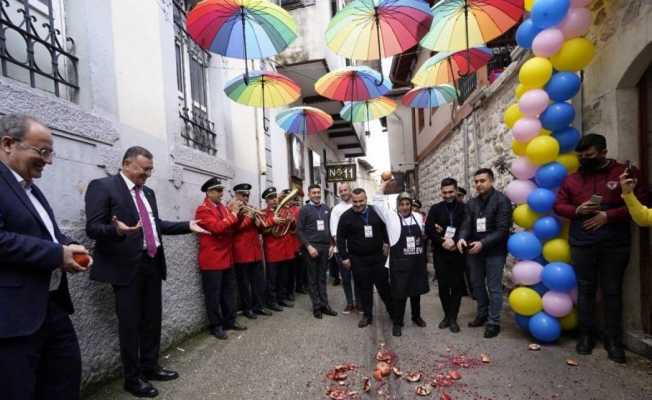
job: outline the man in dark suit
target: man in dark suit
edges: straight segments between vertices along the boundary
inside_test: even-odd
[[[153,171],[153,155],[146,149],[136,146],[128,149],[123,158],[120,174],[91,181],[86,192],[86,231],[89,237],[95,240],[95,266],[90,276],[92,280],[113,284],[115,294],[121,352],[125,381],[124,389],[139,397],[155,397],[159,392],[148,382],[152,380],[164,381],[177,379],[178,373],[160,368],[158,363],[161,329],[161,281],[166,279],[166,261],[161,236],[193,233],[208,233],[197,225],[197,221],[173,222],[160,220],[154,191],[144,185]]]
[[[0,398],[11,400],[55,399],[68,400],[80,399],[81,361],[79,346],[74,328],[69,317],[73,310],[65,274],[85,271],[89,265],[82,266],[73,260],[77,253],[89,254],[84,247],[73,243],[59,231],[53,212],[43,194],[33,183],[34,179],[40,178],[43,170],[53,159],[53,141],[51,131],[33,118],[22,115],[8,115],[0,119],[0,372]]]

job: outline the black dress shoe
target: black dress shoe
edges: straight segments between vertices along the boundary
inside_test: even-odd
[[[606,350],[608,354],[608,358],[614,362],[623,364],[626,363],[626,357],[623,345],[619,340],[611,338],[612,339],[606,339],[604,344]]]
[[[291,308],[295,305],[289,302],[284,301],[280,301],[279,300],[278,305],[282,307]]]
[[[228,339],[228,337],[222,327],[216,327],[211,330],[211,334],[216,338],[220,340],[224,340]]]
[[[141,379],[125,381],[124,386],[125,391],[129,392],[136,397],[143,398],[143,397],[150,398],[156,397],[159,393],[158,390],[149,383]]]
[[[264,309],[256,309],[258,310],[254,310],[253,312],[258,315],[269,316],[273,315],[272,314],[271,312]]]
[[[333,286],[337,286],[341,284],[341,279],[339,278],[334,278],[333,282]]]
[[[299,294],[305,294],[307,293],[305,289],[301,288],[297,288],[295,292]]]
[[[497,336],[500,332],[500,325],[488,324],[485,329],[484,336],[484,338],[493,338]]]
[[[594,342],[592,336],[587,334],[580,334],[576,346],[576,353],[583,355],[590,355],[594,347]]]
[[[445,318],[439,323],[438,328],[440,329],[444,329],[449,327],[450,325],[450,323],[447,317],[443,317]]]
[[[393,336],[398,337],[402,336],[402,327],[399,325],[394,324],[393,327],[392,332]]]
[[[169,381],[177,379],[179,375],[176,371],[168,370],[161,368],[151,371],[143,371],[143,375],[147,381]]]
[[[314,311],[313,312],[313,316],[317,319],[321,319],[323,318],[322,313],[322,311],[320,310],[316,310]]]
[[[476,317],[475,319],[468,323],[468,326],[471,327],[480,327],[484,325],[486,323],[487,319],[486,317]]]
[[[243,316],[247,317],[246,318],[254,320],[258,318],[257,317],[252,311],[248,311],[248,310],[243,312]]]
[[[338,314],[337,312],[333,310],[330,306],[325,306],[327,307],[323,307],[321,311],[323,312],[323,314],[331,316],[337,316]]]
[[[225,326],[225,330],[243,331],[247,330],[247,327],[239,324],[238,322],[234,322],[233,324],[226,327]]]
[[[422,327],[422,328],[427,326],[426,322],[419,316],[419,317],[412,318],[412,320],[416,326]]]
[[[372,319],[365,317],[364,317],[359,321],[358,326],[359,328],[363,328],[371,324],[372,324]]]
[[[283,311],[283,309],[277,305],[273,304],[271,304],[266,307],[266,308],[273,311],[279,312]]]
[[[460,328],[456,320],[450,320],[449,323],[449,330],[453,333],[458,333],[460,332]]]
[[[291,302],[294,302],[295,300],[295,296],[292,294],[290,294],[287,296],[287,300]]]

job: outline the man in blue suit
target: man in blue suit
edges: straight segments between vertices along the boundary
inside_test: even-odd
[[[72,400],[80,398],[81,360],[77,337],[69,316],[74,312],[67,285],[66,273],[86,272],[86,268],[76,263],[73,256],[77,253],[88,254],[87,250],[62,234],[58,227],[53,212],[43,194],[34,183],[34,179],[40,178],[43,170],[53,159],[53,142],[51,130],[35,119],[24,115],[8,115],[0,118],[0,391],[2,399],[15,400],[51,399]]]

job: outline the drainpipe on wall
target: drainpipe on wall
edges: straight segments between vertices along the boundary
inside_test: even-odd
[[[463,136],[463,143],[464,149],[463,153],[464,159],[464,184],[467,191],[471,193],[469,173],[469,148],[468,129],[463,124],[461,128]]]

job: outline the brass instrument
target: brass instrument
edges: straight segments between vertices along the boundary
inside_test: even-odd
[[[240,203],[240,214],[245,215],[253,219],[257,226],[266,226],[265,219],[265,215],[266,215],[265,211],[256,208],[244,203]]]
[[[290,230],[295,224],[294,217],[290,208],[286,207],[286,206],[299,192],[298,188],[294,188],[291,192],[286,195],[278,204],[274,210],[274,216],[285,220],[285,222],[278,224],[274,224],[271,228],[271,232],[275,237],[279,237],[287,235]]]

